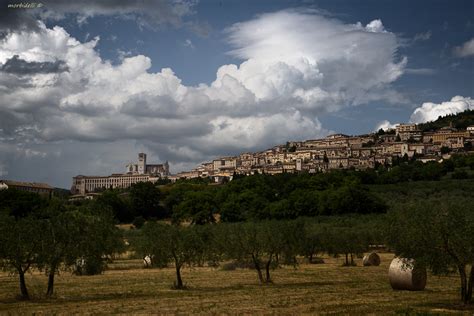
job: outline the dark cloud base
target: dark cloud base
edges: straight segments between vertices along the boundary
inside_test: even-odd
[[[64,61],[46,62],[28,62],[22,59],[20,59],[18,55],[14,55],[13,57],[9,59],[0,67],[0,71],[13,74],[22,75],[31,75],[43,73],[57,73],[61,72],[68,71],[68,67],[66,65]]]

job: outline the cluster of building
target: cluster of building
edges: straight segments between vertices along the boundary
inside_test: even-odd
[[[54,188],[46,183],[28,182],[15,181],[11,180],[0,180],[0,190],[13,189],[40,194],[41,195],[50,198],[53,196]]]
[[[89,176],[79,175],[73,178],[71,193],[79,198],[86,196],[93,198],[94,191],[95,192],[107,189],[127,188],[136,183],[141,182],[155,182],[162,178],[166,178],[170,176],[169,165],[167,161],[163,164],[147,164],[147,155],[144,153],[138,153],[138,163],[131,163],[126,165],[126,173],[114,174],[107,176]],[[74,195],[71,199],[75,199]]]
[[[223,157],[202,164],[193,170],[179,173],[172,179],[183,178],[212,177],[217,181],[225,177],[231,178],[234,174],[243,175],[250,175],[258,173],[272,174],[304,172],[314,173],[319,172],[325,172],[332,169],[345,169],[352,168],[358,170],[373,168],[378,164],[390,165],[395,157],[402,157],[415,158],[424,162],[442,160],[442,148],[446,147],[455,151],[464,148],[466,143],[474,143],[474,126],[469,127],[465,130],[458,130],[451,127],[447,127],[431,132],[422,132],[416,124],[400,124],[394,129],[382,134],[376,133],[357,136],[350,136],[342,134],[329,135],[325,138],[295,142],[289,142],[264,151],[253,153],[243,153],[237,156]]]
[[[143,182],[156,182],[164,178],[174,181],[179,179],[204,178],[210,178],[217,182],[225,178],[230,179],[235,175],[272,174],[306,172],[310,173],[325,172],[334,169],[352,169],[361,170],[374,167],[378,164],[390,166],[396,157],[414,158],[423,162],[432,161],[439,161],[445,158],[447,152],[456,151],[474,148],[474,126],[470,126],[461,131],[451,127],[445,127],[435,131],[424,132],[415,124],[398,124],[395,129],[384,132],[355,136],[340,134],[330,135],[322,139],[288,142],[284,145],[279,145],[264,151],[252,153],[248,152],[235,156],[222,157],[202,164],[190,171],[185,171],[174,175],[170,173],[168,161],[162,164],[147,164],[147,155],[143,153],[138,153],[138,162],[127,164],[125,172],[106,176],[88,176],[80,175],[73,177],[72,194],[71,200],[88,198],[92,199],[99,192],[106,189],[127,188],[136,183]],[[0,190],[12,188],[19,190],[37,193],[49,197],[53,195],[54,188],[45,183],[24,182],[5,180],[0,180]]]
[[[231,179],[235,175],[272,174],[306,172],[310,173],[325,172],[334,169],[351,169],[361,170],[374,167],[378,164],[391,165],[394,157],[402,157],[415,158],[425,162],[442,160],[441,148],[446,147],[452,150],[458,150],[464,147],[466,143],[474,144],[474,126],[470,127],[465,130],[458,130],[448,127],[432,132],[423,132],[414,124],[400,124],[394,129],[382,134],[376,133],[357,136],[350,136],[342,134],[330,135],[322,139],[288,142],[284,145],[279,145],[264,151],[253,153],[243,153],[237,156],[222,157],[209,162],[203,163],[193,170],[181,172],[175,175],[170,174],[168,162],[161,164],[147,164],[145,153],[138,154],[138,162],[126,165],[126,172],[107,176],[87,176],[79,175],[73,178],[73,184],[71,190],[73,198],[93,198],[96,193],[104,189],[127,188],[138,182],[156,182],[160,179],[166,178],[175,181],[179,179],[204,178],[210,178],[217,182],[225,178]]]

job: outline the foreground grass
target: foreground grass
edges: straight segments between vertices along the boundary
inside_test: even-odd
[[[382,254],[382,264],[378,267],[362,267],[359,259],[357,267],[341,267],[342,259],[327,259],[325,264],[314,265],[302,264],[296,270],[290,267],[274,270],[273,277],[275,284],[263,286],[258,284],[256,274],[253,270],[224,271],[206,267],[183,270],[183,278],[189,290],[178,291],[170,289],[174,279],[174,272],[173,268],[161,269],[141,269],[139,261],[126,260],[115,263],[103,275],[93,276],[73,276],[68,273],[61,274],[57,279],[55,298],[45,299],[41,297],[46,287],[46,276],[36,273],[28,276],[27,281],[34,300],[27,302],[17,300],[18,286],[17,278],[4,273],[0,275],[0,313],[17,314],[41,313],[46,314],[103,313],[141,313],[186,314],[193,313],[216,314],[322,314],[328,313],[349,314],[359,314],[454,313],[474,314],[474,310],[467,310],[458,304],[458,279],[456,275],[440,277],[429,276],[426,290],[421,292],[393,291],[390,287],[387,274],[389,264],[394,255]]]

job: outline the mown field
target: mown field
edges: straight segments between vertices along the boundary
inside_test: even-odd
[[[218,268],[187,268],[183,270],[183,278],[188,290],[176,290],[170,289],[174,279],[174,269],[142,269],[140,260],[120,260],[110,265],[110,269],[100,276],[74,276],[69,273],[63,273],[57,278],[55,298],[50,299],[41,298],[46,286],[46,277],[38,272],[28,275],[27,280],[33,301],[20,301],[16,299],[18,288],[17,278],[6,273],[0,273],[0,314],[58,314],[97,313],[188,314],[192,313],[211,314],[414,314],[422,313],[435,314],[449,314],[458,313],[470,315],[474,314],[474,309],[467,309],[458,303],[459,297],[457,290],[459,281],[457,275],[440,277],[429,275],[427,288],[421,292],[393,291],[389,285],[387,271],[393,254],[382,254],[382,264],[377,267],[363,267],[359,258],[356,267],[342,267],[342,258],[325,258],[326,264],[301,264],[295,269],[291,267],[283,267],[273,271],[274,285],[259,285],[255,270],[241,269],[230,271],[224,271]]]

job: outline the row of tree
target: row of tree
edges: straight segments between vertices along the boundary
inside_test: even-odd
[[[51,296],[54,292],[54,283],[55,275],[61,270],[73,270],[79,273],[94,274],[101,272],[105,267],[105,260],[124,249],[122,234],[115,226],[114,220],[110,210],[95,208],[87,206],[77,207],[66,205],[61,201],[57,200],[46,201],[34,194],[13,190],[6,190],[1,193],[7,195],[9,200],[3,199],[0,210],[0,267],[8,271],[12,271],[18,275],[19,279],[21,298],[30,299],[24,274],[33,269],[41,270],[48,276],[46,295]],[[28,204],[27,201],[36,201],[36,206]],[[16,208],[20,203],[24,208]]]
[[[376,223],[381,223],[381,217],[343,217],[338,219],[320,218],[316,221],[305,218],[289,221],[279,221],[275,220],[257,222],[225,223],[214,225],[201,225],[183,226],[171,225],[155,222],[147,222],[130,244],[136,252],[142,256],[150,258],[152,266],[163,267],[172,264],[176,270],[176,277],[175,288],[182,288],[181,268],[185,265],[192,266],[199,266],[206,265],[215,266],[224,261],[233,260],[240,264],[249,265],[255,269],[261,283],[272,283],[271,270],[279,265],[297,265],[297,256],[305,256],[311,263],[316,256],[325,252],[336,256],[345,255],[345,265],[354,265],[354,256],[359,255],[368,250],[370,244],[382,243],[381,232],[376,229]]]
[[[238,222],[252,220],[284,220],[293,219],[303,216],[309,217],[347,214],[351,213],[356,214],[384,213],[387,208],[385,204],[368,190],[357,178],[341,174],[339,175],[321,174],[317,176],[307,174],[297,175],[280,175],[276,176],[262,175],[256,175],[236,179],[222,186],[184,182],[157,187],[151,183],[139,183],[132,186],[128,192],[123,192],[116,190],[107,190],[102,192],[97,201],[86,201],[81,203],[91,204],[112,209],[118,222],[129,223],[138,218],[149,219],[163,219],[170,218],[176,223],[188,221],[194,224],[203,224],[215,222],[217,215],[224,222]]]
[[[129,237],[132,248],[143,256],[150,256],[156,266],[174,265],[176,272],[176,288],[182,288],[181,268],[186,265],[214,265],[227,260],[250,263],[257,272],[259,280],[263,283],[272,283],[271,269],[281,264],[296,264],[296,256],[305,256],[310,260],[321,253],[345,256],[345,265],[351,265],[354,256],[365,252],[369,244],[385,243],[400,256],[414,258],[418,263],[431,269],[434,274],[457,272],[461,281],[461,297],[464,303],[471,303],[474,278],[474,204],[471,197],[464,194],[455,196],[438,193],[436,197],[428,197],[393,207],[386,215],[331,216],[288,220],[272,220],[200,225],[181,225],[163,224],[149,220],[142,229],[129,231]],[[48,277],[47,295],[53,295],[55,274],[61,269],[67,270],[78,266],[78,262],[84,262],[85,266],[79,265],[82,271],[93,274],[104,268],[104,260],[124,250],[123,233],[116,227],[110,210],[94,204],[86,204],[78,207],[65,204],[57,200],[44,201],[29,193],[6,190],[0,203],[0,264],[5,269],[18,273],[22,298],[29,298],[24,275],[31,269],[43,270]]]
[[[206,262],[211,265],[227,260],[249,263],[256,271],[261,283],[271,283],[271,269],[281,264],[296,265],[296,256],[306,256],[310,261],[319,254],[344,255],[346,265],[352,265],[354,256],[366,252],[370,244],[378,244],[385,243],[397,256],[414,258],[419,265],[430,269],[435,274],[457,273],[460,278],[460,299],[466,304],[471,303],[474,280],[474,205],[468,197],[458,197],[440,196],[432,199],[401,204],[386,215],[366,216],[319,217],[315,219],[303,218],[290,221],[270,221],[231,223],[212,225],[173,226],[151,222],[146,224],[133,245],[139,254],[153,258],[155,265],[164,266],[172,262],[176,270],[176,288],[183,287],[180,270],[183,265],[202,265]]]

